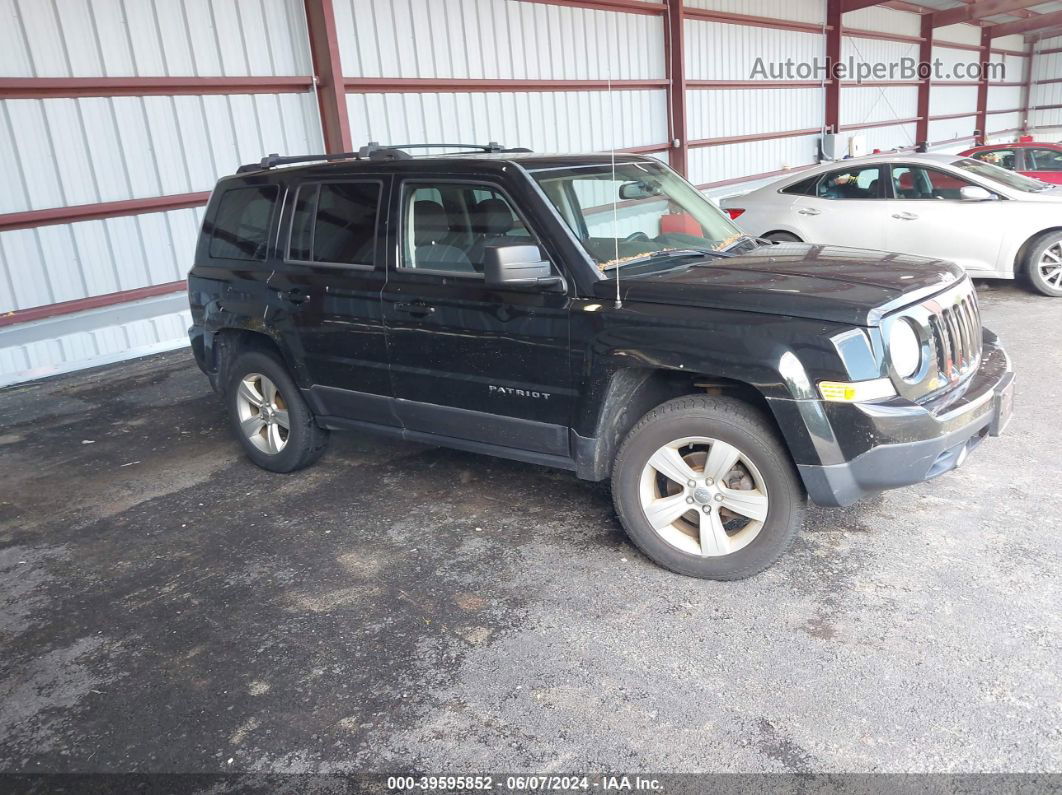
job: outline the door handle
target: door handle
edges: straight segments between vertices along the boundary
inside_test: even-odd
[[[409,314],[415,317],[423,317],[431,314],[435,312],[435,307],[428,304],[422,301],[417,301],[413,302],[399,302],[394,305],[395,311]]]
[[[812,208],[801,208],[797,210],[798,213],[811,216],[816,216],[822,213],[820,210]]]
[[[919,216],[916,214],[909,212],[901,212],[892,214],[893,218],[901,220],[916,220]]]

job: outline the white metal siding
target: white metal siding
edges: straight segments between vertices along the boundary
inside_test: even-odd
[[[201,208],[184,209],[0,232],[0,313],[182,280],[190,267],[202,212]]]
[[[880,6],[872,6],[867,8],[843,14],[843,27],[848,27],[904,35],[920,36],[920,14],[891,9]]]
[[[313,94],[166,96],[95,98],[20,99],[0,101],[0,179],[7,188],[0,196],[0,213],[210,190],[220,175],[232,173],[239,164],[254,161],[271,152],[322,152],[316,104]]]
[[[818,135],[811,135],[691,149],[689,153],[689,180],[695,184],[703,184],[812,164],[816,159]]]
[[[524,146],[540,152],[574,152],[662,144],[667,142],[667,111],[666,92],[660,90],[616,91],[611,93],[599,91],[543,92],[494,92],[370,94],[347,94],[352,139],[356,142],[372,141],[410,143],[454,140],[481,143],[497,141],[509,146]]]
[[[488,0],[336,0],[336,22],[345,77],[461,78],[502,79],[651,79],[665,77],[663,17],[531,3]]]
[[[979,27],[965,23],[961,23],[941,27],[934,29],[934,39],[944,42],[951,42],[963,44],[979,46],[981,33]],[[976,53],[969,51],[973,57]]]
[[[917,106],[918,90],[917,86],[885,86],[863,85],[863,86],[842,86],[840,100],[841,126],[914,118],[917,114]],[[909,145],[911,141],[905,141],[902,145]]]
[[[310,69],[304,11],[301,0],[225,0],[53,0],[0,0],[0,74],[11,77],[169,76],[246,76],[307,75]]]
[[[686,76],[688,80],[750,80],[758,58],[762,58],[765,63],[790,59],[797,63],[818,61],[824,65],[824,47],[822,34],[719,23],[687,18],[684,28],[685,36]]]
[[[793,130],[819,128],[822,123],[824,108],[823,92],[820,88],[768,89],[755,90],[692,89],[687,91],[687,114],[688,136],[690,140],[735,136],[753,133],[784,132]]]

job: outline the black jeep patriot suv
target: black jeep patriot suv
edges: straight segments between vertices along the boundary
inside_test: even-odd
[[[867,493],[924,481],[956,468],[986,436],[998,435],[1010,414],[1013,374],[996,336],[982,327],[971,281],[952,263],[878,252],[792,243],[773,245],[744,235],[696,189],[656,159],[631,155],[540,155],[489,145],[471,153],[411,157],[404,147],[369,146],[348,155],[264,159],[219,182],[209,203],[189,282],[192,350],[231,414],[233,430],[255,464],[283,473],[309,465],[322,453],[331,430],[366,431],[573,470],[581,479],[610,479],[616,510],[631,539],[654,561],[681,574],[725,580],[750,576],[776,561],[799,529],[806,497],[823,506],[848,505]]]

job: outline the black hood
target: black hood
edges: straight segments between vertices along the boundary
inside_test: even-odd
[[[682,266],[649,272],[627,273],[620,269],[621,292],[625,301],[689,305],[783,315],[861,325],[875,325],[884,314],[943,290],[965,276],[961,268],[947,261],[869,250],[795,243],[760,246],[748,252],[725,258],[708,257],[683,261]],[[599,297],[612,296],[614,274],[609,272],[609,279],[596,284]]]

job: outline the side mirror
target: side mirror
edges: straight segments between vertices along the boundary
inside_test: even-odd
[[[557,291],[565,286],[563,278],[552,273],[550,263],[543,258],[540,248],[534,245],[500,245],[486,247],[484,254],[484,274],[485,284],[490,287],[505,289]]]
[[[969,185],[960,188],[960,199],[963,201],[982,201],[991,200],[995,198],[994,194],[982,187]]]

